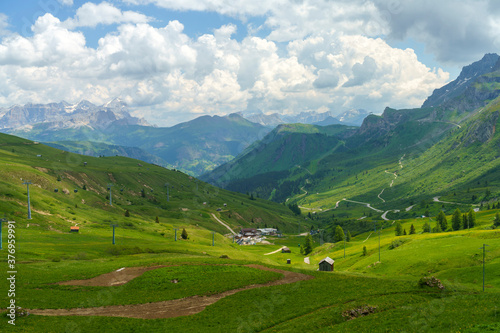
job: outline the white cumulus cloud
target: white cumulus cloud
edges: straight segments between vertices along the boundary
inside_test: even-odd
[[[266,25],[273,29],[268,37],[248,36],[239,40],[235,39],[236,25],[222,25],[211,33],[193,37],[187,35],[181,22],[173,20],[161,27],[153,26],[149,17],[133,11],[124,11],[107,2],[97,4],[87,3],[78,8],[74,17],[62,22],[52,14],[41,15],[32,26],[32,37],[9,33],[0,39],[0,80],[5,83],[0,89],[0,106],[32,102],[55,102],[63,100],[71,102],[87,99],[95,103],[103,103],[115,97],[121,97],[138,110],[136,114],[160,125],[171,125],[170,121],[185,120],[201,114],[219,114],[258,109],[265,112],[294,113],[311,110],[332,110],[340,112],[348,108],[363,108],[380,113],[386,105],[399,108],[419,106],[433,90],[449,81],[449,75],[440,69],[431,69],[420,62],[413,50],[394,48],[377,35],[390,32],[390,25],[380,23],[387,19],[372,2],[348,1],[321,2],[308,0],[294,2],[280,1],[229,2],[225,0],[199,1],[156,1],[157,5],[182,10],[208,10],[238,16],[266,15]],[[100,24],[118,26],[100,38],[96,47],[90,47],[79,27],[94,27]],[[391,7],[394,13],[403,13],[403,9]],[[133,0],[138,4],[148,0]]]
[[[127,23],[145,23],[150,21],[152,19],[140,13],[132,11],[122,11],[106,1],[99,4],[88,2],[81,6],[76,12],[75,17],[67,20],[63,23],[64,26],[71,29],[78,27],[95,27],[100,24],[105,25]]]

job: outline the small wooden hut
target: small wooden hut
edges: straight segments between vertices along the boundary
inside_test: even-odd
[[[319,264],[319,271],[334,271],[334,260],[328,257],[326,257],[326,258],[320,261]]]
[[[281,251],[283,253],[291,253],[291,250],[287,247],[283,247]]]

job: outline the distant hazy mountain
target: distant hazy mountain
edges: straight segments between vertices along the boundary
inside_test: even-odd
[[[219,117],[204,116],[170,127],[159,128],[150,126],[144,120],[132,117],[128,112],[125,104],[117,99],[102,106],[96,106],[86,101],[73,106],[63,102],[55,104],[35,105],[29,104],[23,107],[14,107],[7,111],[1,119],[0,131],[30,139],[43,142],[55,142],[58,148],[90,155],[119,155],[137,158],[164,166],[177,168],[194,175],[202,174],[232,159],[255,141],[265,136],[271,129],[249,121],[236,114]],[[140,148],[140,152],[130,148],[132,147]]]
[[[312,124],[322,126],[326,126],[334,124],[341,124],[353,126],[360,126],[364,118],[370,113],[365,110],[361,109],[352,109],[338,115],[336,115],[331,111],[320,113],[315,111],[307,112],[302,112],[296,115],[282,115],[275,113],[267,115],[260,111],[250,112],[252,113],[244,112],[238,114],[255,123],[270,127],[275,127],[281,124],[291,124],[295,123],[308,124]]]
[[[353,126],[361,126],[361,123],[362,125],[364,119],[371,113],[363,109],[350,109],[339,115],[337,117],[341,124],[343,124]]]
[[[90,129],[104,129],[114,124],[127,125],[135,125],[150,126],[144,119],[133,117],[128,111],[126,103],[118,99],[114,100],[101,106],[97,106],[85,100],[73,105],[66,102],[43,104],[27,104],[23,106],[14,106],[8,109],[4,109],[0,114],[0,130],[7,133],[15,131],[30,131],[34,125],[43,123],[46,130],[86,127]]]
[[[464,66],[460,74],[457,78],[446,85],[438,89],[435,89],[431,96],[426,99],[422,106],[423,107],[430,107],[437,106],[449,101],[455,97],[461,94],[480,76],[487,73],[492,72],[493,68],[500,58],[497,54],[486,54],[482,59],[467,66]]]

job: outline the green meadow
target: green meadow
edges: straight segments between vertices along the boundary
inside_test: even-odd
[[[436,224],[435,218],[418,218],[427,208],[434,216],[445,204],[449,226],[453,210],[460,206],[466,212],[474,202],[458,203],[468,195],[466,191],[444,194],[440,200],[456,202],[456,205],[436,203],[430,198],[402,201],[403,208],[413,200],[414,210],[388,214],[389,220],[381,224],[380,214],[362,205],[341,201],[337,210],[317,211],[314,216],[331,220],[347,213],[349,219],[368,216],[357,223],[366,225],[367,230],[354,232],[351,241],[332,243],[315,235],[312,252],[306,256],[299,252],[307,240],[297,233],[307,231],[312,226],[324,228],[321,218],[306,219],[308,211],[304,209],[299,217],[284,205],[215,188],[179,172],[121,157],[92,158],[71,154],[13,137],[3,136],[0,146],[0,208],[8,220],[15,221],[16,305],[26,309],[64,309],[153,303],[190,297],[216,295],[227,291],[280,280],[284,274],[245,266],[251,264],[311,275],[313,279],[240,291],[223,298],[192,315],[160,319],[138,319],[122,317],[30,315],[16,318],[15,326],[9,324],[5,312],[1,316],[1,332],[235,332],[478,332],[498,330],[498,299],[500,295],[500,231],[492,227],[497,209],[484,207],[476,215],[476,225],[473,229],[435,233],[422,233],[424,223]],[[93,278],[124,267],[159,266],[121,285],[107,287],[59,285],[58,282]],[[283,237],[267,237],[268,245],[241,246],[234,243],[229,230],[213,219],[213,213],[233,228],[275,226],[283,230]],[[3,222],[0,284],[2,309],[8,306],[8,226]],[[318,263],[327,256],[334,259],[334,272],[318,272]],[[445,289],[419,285],[420,278],[433,276],[440,280]],[[396,218],[407,233],[413,223],[416,234],[395,236]],[[27,220],[27,203],[26,180],[30,180],[32,219]],[[483,244],[488,244],[485,259],[485,289],[483,293]],[[347,315],[361,309],[369,309],[357,318]],[[288,246],[292,252],[268,254],[283,247]],[[70,226],[80,226],[79,233],[70,233]],[[108,183],[111,187],[113,205],[109,204]],[[187,239],[180,238],[183,228],[188,233]],[[379,209],[388,209],[382,201]],[[115,227],[115,245],[113,241],[113,223]],[[387,173],[384,182],[392,179]]]

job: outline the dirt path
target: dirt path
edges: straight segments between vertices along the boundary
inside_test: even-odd
[[[369,239],[373,232],[371,232],[368,236],[363,242],[365,242]]]
[[[468,204],[464,203],[454,202],[442,201],[438,199],[441,197],[437,196],[433,198],[434,203],[435,202],[447,204],[465,205],[470,206],[480,206],[477,204]]]
[[[225,223],[218,218],[213,212],[212,215],[216,221],[217,221],[222,225],[226,227],[233,235],[237,235],[238,234]]]
[[[397,213],[401,211],[399,210],[389,210],[385,212],[381,215],[381,218],[387,221],[389,221],[389,220],[386,216],[388,213],[392,211],[392,212]]]
[[[244,290],[293,283],[311,279],[315,277],[309,275],[282,270],[270,268],[258,265],[245,265],[248,267],[280,273],[285,276],[281,279],[263,284],[252,285],[237,289],[227,291],[219,294],[208,296],[194,296],[181,299],[151,303],[131,305],[119,305],[89,308],[29,310],[31,314],[50,316],[100,316],[123,317],[145,319],[149,319],[170,318],[195,314],[201,312],[208,306],[223,298]],[[142,273],[148,270],[155,269],[152,267],[137,267],[136,271],[143,269]],[[116,273],[132,271],[132,268],[126,269],[106,274],[105,275]],[[81,282],[86,281],[90,280],[81,280]],[[159,268],[159,265],[154,268]],[[131,278],[125,283],[134,278]]]
[[[277,253],[281,251],[285,246],[282,247],[274,251],[264,254],[265,255],[269,255]]]
[[[357,201],[349,200],[344,198],[343,201],[347,201],[350,202],[364,205],[368,208],[374,210],[374,211],[382,213],[384,211],[375,208],[373,207],[368,203],[361,202]]]
[[[381,197],[382,193],[383,193],[385,189],[386,188],[382,189],[382,191],[378,194],[378,198],[384,202],[385,204],[385,200],[382,198]]]

